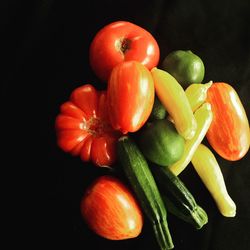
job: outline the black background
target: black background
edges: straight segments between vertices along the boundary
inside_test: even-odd
[[[8,197],[14,203],[10,226],[12,242],[17,241],[13,233],[24,234],[21,238],[26,247],[30,246],[34,249],[42,248],[91,249],[96,250],[103,249],[158,249],[149,223],[146,218],[142,234],[138,238],[124,241],[108,241],[92,233],[83,222],[80,215],[79,204],[82,194],[91,181],[101,174],[107,174],[106,170],[96,168],[64,153],[57,147],[54,128],[54,120],[59,110],[60,103],[65,102],[74,88],[88,82],[103,90],[105,86],[96,77],[89,66],[88,55],[89,46],[94,36],[99,29],[112,21],[125,20],[138,24],[152,33],[158,42],[161,53],[161,60],[171,51],[176,49],[191,50],[202,58],[206,69],[204,82],[211,80],[228,82],[237,90],[249,118],[250,114],[250,6],[249,1],[200,1],[196,0],[184,1],[140,1],[136,0],[96,1],[61,1],[2,1],[2,11],[3,39],[6,44],[2,47],[4,67],[1,88],[2,115],[4,122],[3,138],[7,127],[11,131],[7,136],[4,154],[8,157],[4,167],[10,171],[7,189],[10,193]],[[190,165],[180,176],[195,197],[197,201],[208,213],[209,222],[202,230],[196,231],[190,226],[169,215],[168,220],[176,250],[192,249],[199,250],[250,249],[250,158],[249,153],[241,160],[236,162],[226,161],[216,155],[221,167],[229,193],[237,205],[237,214],[235,218],[224,218],[218,211],[211,197]]]

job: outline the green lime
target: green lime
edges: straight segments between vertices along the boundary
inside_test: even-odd
[[[150,115],[149,120],[153,121],[154,120],[164,119],[166,116],[166,111],[164,107],[156,95],[155,96],[155,97],[152,111]]]
[[[139,146],[143,154],[146,158],[152,162],[162,166],[168,166],[173,164],[180,159],[184,151],[185,140],[180,136],[176,130],[174,125],[166,119],[161,120],[155,120],[147,125],[144,130],[139,133]]]
[[[166,71],[172,75],[183,87],[184,88],[188,87],[190,84],[195,83],[201,83],[204,77],[205,70],[203,62],[199,56],[193,53],[190,50],[186,51],[182,50],[172,51],[169,55],[167,55],[163,61],[162,65],[162,69]]]

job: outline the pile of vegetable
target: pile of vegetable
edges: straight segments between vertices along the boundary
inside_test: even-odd
[[[200,229],[209,221],[206,212],[197,202],[187,187],[178,176],[187,166],[192,165],[213,198],[221,214],[226,217],[234,217],[236,213],[236,206],[227,191],[222,172],[215,157],[221,157],[230,161],[240,160],[249,151],[250,139],[249,124],[245,111],[238,95],[230,84],[222,82],[213,82],[203,83],[205,68],[201,58],[190,51],[173,51],[159,64],[160,51],[156,40],[148,31],[132,23],[120,21],[105,26],[95,35],[90,48],[90,63],[95,73],[103,83],[104,90],[98,90],[92,85],[86,84],[75,89],[71,94],[69,100],[61,105],[60,113],[56,118],[55,124],[58,144],[61,149],[75,156],[79,156],[84,162],[90,161],[96,166],[113,168],[112,173],[98,177],[86,190],[80,205],[83,219],[93,232],[109,240],[122,240],[136,237],[141,233],[145,217],[150,221],[160,249],[170,249],[174,248],[166,213],[170,213],[191,225],[196,229]],[[206,136],[208,145],[203,141]],[[120,179],[121,174],[125,177]]]

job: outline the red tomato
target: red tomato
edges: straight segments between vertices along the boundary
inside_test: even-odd
[[[227,83],[220,82],[218,83],[214,83],[209,89],[207,93],[207,101],[211,104],[213,113],[213,119],[207,134],[207,138],[209,142],[215,151],[222,157],[228,160],[234,161],[242,158],[247,152],[249,148],[250,143],[250,139],[249,124],[244,108],[235,90]]]
[[[134,61],[127,61],[119,64],[114,68],[112,72],[108,83],[108,87],[107,94],[110,119],[110,122],[114,129],[119,129],[122,133],[126,134],[128,132],[134,132],[140,129],[146,121],[151,113],[154,101],[154,85],[152,77],[150,71],[144,66],[138,62]]]
[[[67,152],[69,152],[73,155],[79,155],[83,161],[92,161],[94,164],[99,166],[106,165],[110,166],[114,163],[116,154],[116,142],[120,134],[119,132],[114,130],[109,124],[107,112],[106,91],[98,91],[91,85],[87,84],[75,89],[72,93],[69,101],[65,102],[61,106],[60,114],[56,118],[55,126],[57,133],[57,141],[60,148]]]
[[[97,179],[87,190],[82,199],[81,204],[81,213],[88,226],[98,235],[111,240],[119,240],[137,237],[141,233],[143,222],[142,212],[135,199],[128,188],[118,179],[110,176],[102,176]]]
[[[94,71],[99,78],[106,82],[107,81],[112,70],[117,64],[123,61],[135,60],[142,63],[144,65],[149,69],[151,69],[157,65],[159,61],[159,47],[155,39],[149,32],[142,28],[132,23],[123,21],[118,21],[105,26],[97,33],[92,42],[90,48],[90,63]]]

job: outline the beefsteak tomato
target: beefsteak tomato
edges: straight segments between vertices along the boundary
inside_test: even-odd
[[[101,166],[106,165],[110,166],[114,163],[116,156],[115,149],[117,140],[120,133],[112,128],[109,123],[107,112],[106,91],[98,91],[91,85],[87,84],[75,89],[70,96],[70,100],[62,104],[60,109],[60,113],[56,118],[55,126],[57,133],[57,140],[58,144],[61,149],[74,155],[79,155],[83,161],[87,161],[91,160],[96,165]]]

